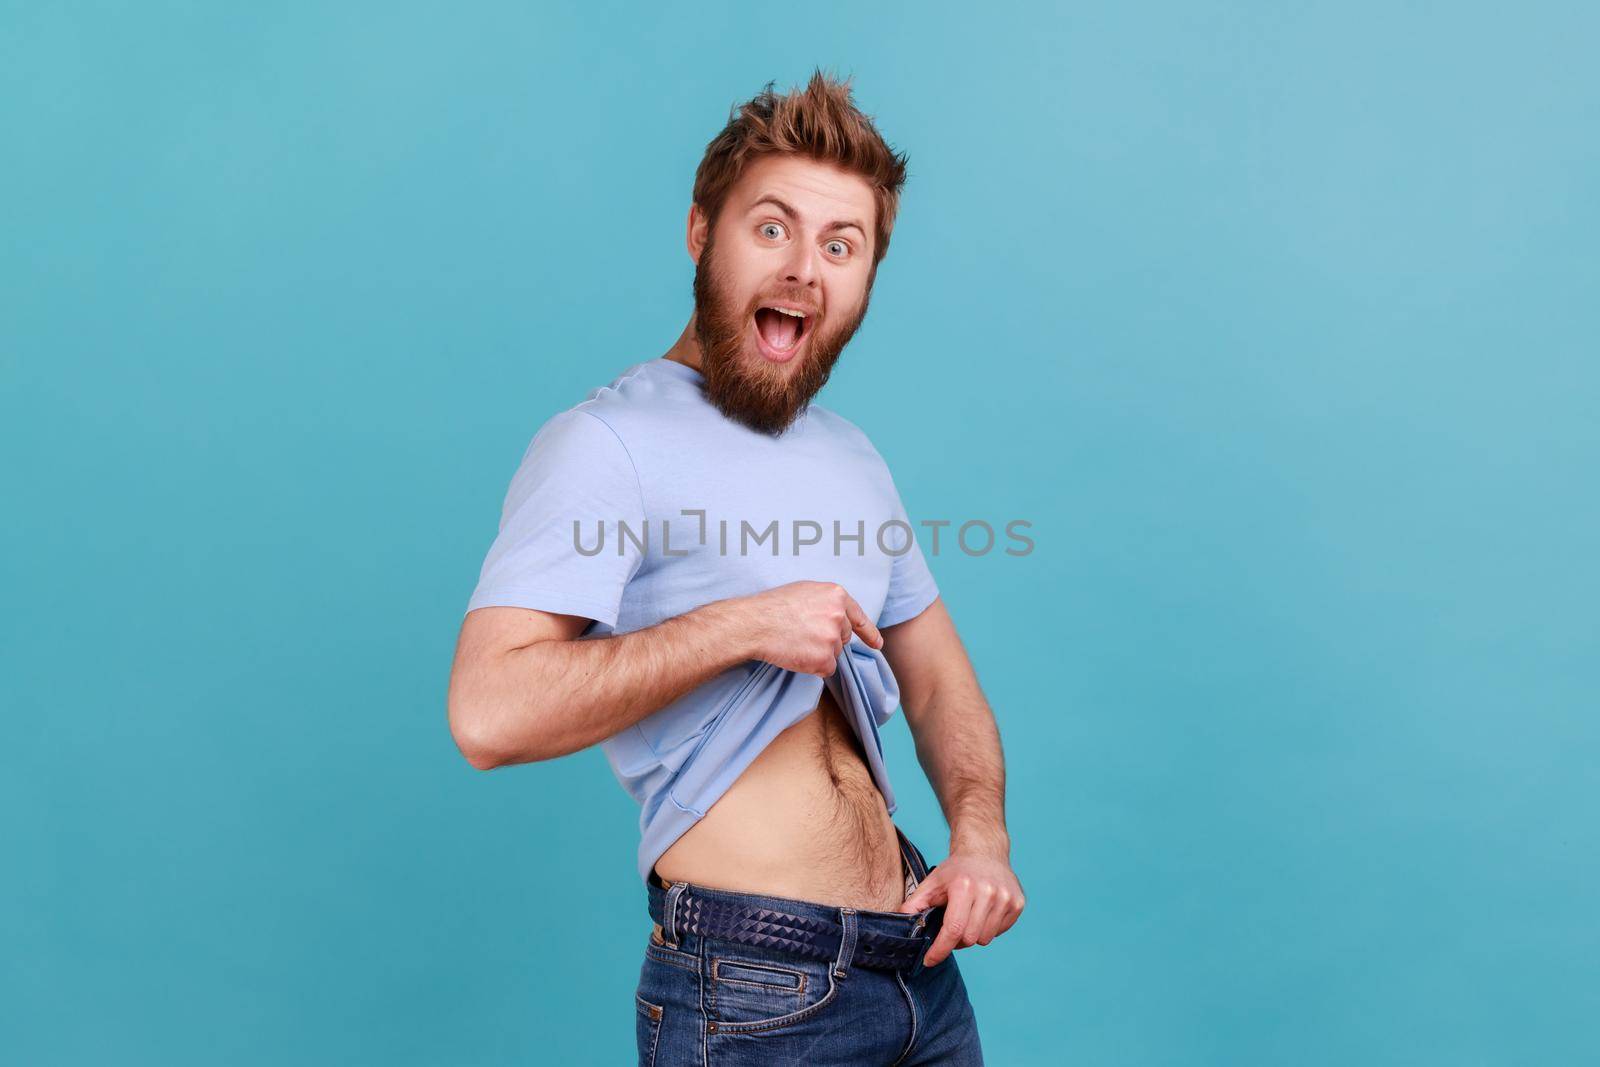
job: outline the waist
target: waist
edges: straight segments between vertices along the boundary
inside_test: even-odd
[[[825,904],[887,910],[903,899],[903,875],[894,823],[860,751],[853,730],[825,691],[815,711],[780,734],[701,817],[655,860],[655,869],[664,880],[693,882],[705,887],[810,900]]]
[[[684,881],[666,882],[653,869],[647,882],[647,908],[661,943],[676,946],[685,939],[706,939],[746,945],[812,959],[827,960],[850,956],[857,965],[884,970],[915,970],[941,927],[945,909],[942,905],[910,913],[864,908],[840,907],[806,899],[720,889]],[[894,827],[901,864],[910,874],[913,883],[926,877],[929,869],[923,856],[898,827]]]

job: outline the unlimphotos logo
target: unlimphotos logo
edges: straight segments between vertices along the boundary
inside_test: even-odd
[[[672,519],[662,518],[659,523],[660,553],[666,557],[684,557],[699,549],[714,549],[718,555],[779,555],[784,551],[798,557],[803,550],[865,556],[869,539],[867,520],[856,520],[853,527],[838,519],[831,520],[831,532],[819,521],[804,519],[753,521],[749,519],[708,521],[706,509],[680,509],[680,515],[698,519],[695,530],[679,530],[675,546]],[[605,552],[608,542],[619,557],[631,548],[643,555],[650,554],[651,520],[647,518],[635,524],[624,519],[591,521],[592,532],[585,534],[583,520],[572,520],[573,547],[580,555],[591,557]],[[951,519],[922,519],[919,524],[930,531],[930,555],[940,555],[942,531],[956,525],[955,543],[966,556],[984,556],[995,550],[999,541],[994,525],[982,519],[970,519],[957,524]],[[905,555],[916,542],[916,532],[907,520],[891,519],[878,523],[869,536],[879,552],[891,556]],[[1032,528],[1031,521],[1013,518],[1002,525],[1006,538],[1020,547],[1004,547],[1004,555],[1016,557],[1029,555],[1035,547],[1034,539],[1019,531]]]

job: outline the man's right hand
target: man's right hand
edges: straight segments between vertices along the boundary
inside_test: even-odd
[[[835,673],[837,658],[854,633],[875,650],[883,645],[882,635],[857,602],[837,582],[797,581],[739,599],[741,612],[747,616],[756,657],[788,670],[828,677]]]

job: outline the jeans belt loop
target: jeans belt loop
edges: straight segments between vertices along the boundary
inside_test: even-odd
[[[847,977],[849,966],[853,960],[857,937],[857,915],[855,909],[842,906],[839,910],[843,929],[840,944],[839,956],[835,963],[833,973],[836,978],[843,979]]]
[[[672,883],[666,894],[663,907],[663,940],[673,948],[678,948],[679,936],[677,925],[677,910],[679,901],[688,886],[687,882],[680,881]]]

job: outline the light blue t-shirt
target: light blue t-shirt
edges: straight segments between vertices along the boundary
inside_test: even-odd
[[[886,463],[861,429],[814,402],[778,437],[758,433],[723,415],[705,396],[700,371],[660,357],[634,365],[585,400],[549,418],[535,434],[510,484],[495,538],[467,607],[514,606],[588,617],[584,637],[637,631],[720,599],[749,595],[797,580],[837,581],[882,628],[914,618],[939,596]],[[646,881],[656,859],[709,809],[770,741],[817,706],[825,683],[861,739],[871,772],[891,814],[897,808],[884,766],[879,730],[899,704],[898,686],[883,654],[852,635],[831,678],[794,672],[754,659],[738,664],[600,744],[618,780],[641,805],[638,871]]]

